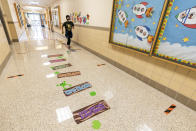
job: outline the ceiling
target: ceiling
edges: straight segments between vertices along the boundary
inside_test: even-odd
[[[30,6],[23,6],[24,11],[25,10],[32,11],[45,11],[45,8],[38,7]]]
[[[41,6],[46,7],[51,6],[49,5],[56,1],[58,0],[16,0],[23,5],[28,5]]]

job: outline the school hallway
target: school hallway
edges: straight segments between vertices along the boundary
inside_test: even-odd
[[[13,10],[9,0],[2,0],[0,3],[0,72],[0,131],[106,131],[196,131],[196,72],[194,67],[184,67],[188,65],[179,65],[145,53],[126,47],[121,43],[116,44],[111,41],[123,39],[123,34],[117,35],[111,33],[114,31],[110,26],[111,18],[111,11],[116,8],[112,6],[120,0],[99,1],[95,0],[61,0],[57,2],[56,0],[36,0],[41,5],[33,4],[29,1],[12,1]],[[67,14],[77,7],[82,11],[92,11],[85,16],[86,13],[73,14],[73,21],[75,25],[72,29],[73,35],[70,50],[67,45],[67,39],[61,29]],[[132,7],[132,5],[122,5],[121,6],[127,8]],[[132,18],[132,23],[137,20]],[[129,0],[121,0],[121,1],[129,2]],[[137,29],[141,32],[141,26]],[[120,27],[113,27],[116,30]],[[79,23],[81,18],[83,23]],[[128,42],[131,38],[126,38]],[[123,26],[130,26],[130,20],[128,25]],[[131,30],[128,30],[130,36]]]
[[[107,131],[115,130],[116,131],[135,131],[165,131],[169,130],[176,131],[196,131],[196,115],[194,111],[185,106],[162,93],[103,60],[77,45],[72,42],[72,48],[74,51],[69,52],[65,45],[66,39],[56,33],[52,33],[46,29],[42,29],[41,35],[37,36],[34,35],[37,29],[31,29],[33,30],[27,31],[29,35],[28,38],[20,38],[25,40],[18,43],[14,43],[11,47],[12,54],[6,66],[1,75],[0,80],[1,85],[0,88],[1,117],[0,121],[1,125],[0,129],[3,131],[10,130],[20,131],[25,130],[37,130],[44,131],[48,130],[87,131],[93,131],[92,122],[97,119],[101,124],[100,130]],[[105,100],[111,109],[86,121],[78,125],[74,121],[72,112],[99,101],[101,100]],[[88,81],[93,87],[68,97],[63,92],[63,88],[57,85],[64,81],[74,86]],[[82,75],[65,78],[57,78],[56,72],[62,73],[80,71]],[[49,63],[50,60],[59,59],[58,57],[48,58],[47,55],[54,55],[57,54],[63,54],[62,58],[66,58],[66,61],[57,63]],[[70,63],[73,66],[54,71],[50,67],[66,64]],[[170,105],[175,103],[177,107],[171,114],[167,115],[164,112]],[[24,76],[11,79],[6,78],[14,74],[24,74]],[[60,112],[60,117],[57,112],[64,107],[64,111]],[[96,95],[91,96],[90,92],[95,92]],[[100,64],[106,64],[102,66],[96,66]],[[25,32],[23,37],[27,37]],[[47,37],[43,37],[44,33]]]

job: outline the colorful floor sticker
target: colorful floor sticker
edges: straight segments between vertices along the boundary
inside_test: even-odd
[[[54,63],[66,61],[66,59],[57,59],[55,60],[51,60],[48,62],[53,63]]]
[[[57,57],[57,59],[65,59],[65,57],[64,56],[61,56]]]
[[[64,94],[67,96],[70,96],[74,94],[85,90],[92,87],[92,85],[88,82],[84,82],[86,83],[83,83],[79,85],[77,85],[68,89],[64,90]]]
[[[65,68],[73,66],[69,63],[67,64],[57,66],[51,67],[51,69],[56,70]]]
[[[73,72],[61,73],[57,75],[58,78],[69,77],[81,75],[80,71],[75,71],[77,72]]]
[[[53,73],[57,75],[61,73],[59,72],[55,72],[56,73]]]
[[[67,82],[65,81],[59,84],[56,85],[59,86],[63,87],[64,90],[68,89],[65,87],[69,86],[67,87],[72,87],[72,85],[71,84],[67,84]]]
[[[90,92],[90,96],[96,96],[96,92],[92,91],[94,92]]]
[[[56,57],[60,57],[64,55],[62,54],[57,54],[55,55],[48,55],[48,58]]]
[[[10,76],[6,78],[11,78],[20,77],[24,76],[24,74],[19,74],[21,75]]]
[[[96,129],[100,129],[101,125],[100,121],[96,120],[95,119],[92,123],[92,128],[98,130]]]
[[[100,101],[95,103],[81,109],[74,112],[73,113],[74,119],[77,124],[79,124],[97,115],[106,111],[110,109],[110,108],[107,103],[103,100]]]
[[[100,64],[96,65],[100,67],[101,66],[107,65],[105,64]]]
[[[172,104],[165,112],[167,115],[176,108],[176,105]]]

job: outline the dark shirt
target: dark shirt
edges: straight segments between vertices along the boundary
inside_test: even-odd
[[[63,23],[63,27],[65,27],[66,32],[72,32],[72,28],[74,27],[74,23],[71,21],[67,21]]]

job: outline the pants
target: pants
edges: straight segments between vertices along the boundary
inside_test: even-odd
[[[67,39],[67,45],[70,45],[71,43],[71,39],[73,35],[72,36],[72,32],[68,31],[67,30],[65,35]]]
[[[70,45],[71,42],[71,38],[69,36],[67,39],[67,45]]]

